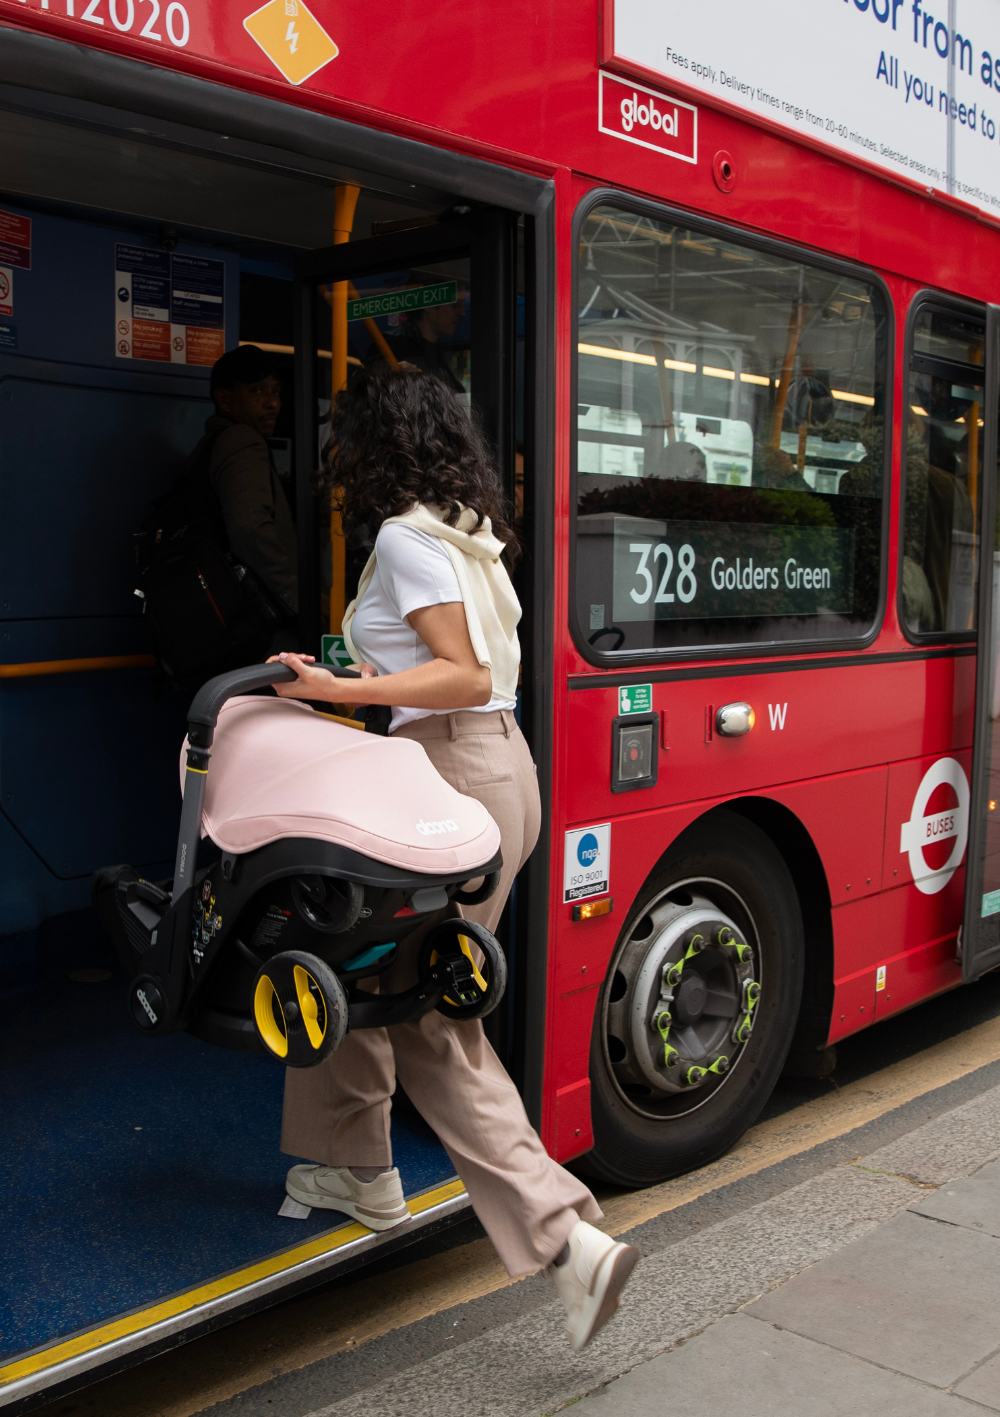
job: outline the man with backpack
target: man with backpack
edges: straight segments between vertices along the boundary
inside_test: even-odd
[[[255,345],[241,345],[223,354],[212,369],[209,386],[216,412],[207,420],[205,435],[192,457],[195,469],[203,468],[220,508],[231,554],[255,575],[273,601],[281,619],[294,620],[298,611],[297,534],[285,493],[276,474],[267,439],[273,435],[281,404],[281,386],[270,358]]]
[[[140,594],[158,658],[169,679],[186,692],[221,672],[265,659],[270,653],[297,642],[298,586],[296,529],[286,496],[275,471],[268,443],[280,411],[280,384],[271,359],[256,346],[244,345],[226,352],[211,369],[210,389],[215,409],[180,481],[154,508],[146,527],[136,538]]]

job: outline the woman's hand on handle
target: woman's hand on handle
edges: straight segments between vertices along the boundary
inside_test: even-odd
[[[343,699],[342,687],[345,680],[334,680],[330,674],[316,665],[315,655],[283,652],[270,657],[266,663],[281,663],[294,671],[297,677],[294,681],[273,685],[278,696],[316,701],[328,701],[331,697],[330,691],[335,682],[338,688],[337,699]]]
[[[471,642],[464,605],[460,601],[437,604],[411,611],[405,619],[431,652],[432,661],[382,677],[368,664],[357,665],[361,678],[335,679],[316,664],[315,656],[288,652],[271,657],[293,669],[298,678],[294,682],[274,687],[283,696],[346,706],[371,704],[449,712],[488,704],[492,691],[491,671],[478,661]]]

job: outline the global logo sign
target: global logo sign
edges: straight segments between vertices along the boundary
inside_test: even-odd
[[[599,131],[690,163],[697,162],[697,109],[692,105],[634,83],[628,83],[602,72],[599,77]]]
[[[967,845],[970,791],[966,775],[961,765],[954,758],[942,758],[933,763],[922,779],[915,795],[909,820],[901,824],[900,851],[907,854],[914,884],[921,893],[928,895],[937,894],[946,887],[962,862]]]
[[[587,868],[593,866],[598,858],[600,851],[600,845],[594,833],[588,833],[580,838],[577,847],[577,858],[581,867]]]

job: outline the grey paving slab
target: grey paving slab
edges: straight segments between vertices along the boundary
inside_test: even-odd
[[[909,1208],[921,1215],[995,1237],[1000,1237],[1000,1167],[994,1165],[982,1169],[973,1176],[945,1185],[921,1198]]]
[[[573,1417],[682,1417],[792,1417],[851,1417],[878,1412],[879,1417],[972,1417],[976,1409],[966,1401],[742,1314],[722,1319],[682,1346],[638,1367],[610,1385],[571,1407]]]
[[[625,1294],[620,1314],[581,1356],[569,1350],[560,1307],[553,1302],[466,1344],[457,1325],[455,1347],[394,1375],[390,1370],[377,1385],[337,1400],[336,1361],[316,1366],[300,1388],[292,1382],[261,1390],[244,1405],[239,1397],[212,1410],[215,1417],[279,1410],[286,1417],[424,1417],[540,1417],[572,1402],[701,1329],[707,1320],[731,1311],[897,1213],[912,1199],[913,1185],[893,1177],[867,1174],[850,1165],[838,1168],[641,1260]]]
[[[966,1103],[930,1121],[864,1157],[864,1165],[933,1185],[940,1185],[970,1173],[1000,1156],[1000,1087],[993,1086]]]
[[[955,1226],[940,1224],[909,1211],[892,1219],[875,1231],[801,1274],[751,1306],[749,1314],[945,1389],[997,1349],[1000,1332],[1000,1240]]]
[[[1000,1411],[1000,1353],[976,1370],[954,1388],[955,1393],[967,1397],[992,1410]]]

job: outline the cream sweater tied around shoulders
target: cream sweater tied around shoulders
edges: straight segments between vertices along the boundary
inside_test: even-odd
[[[442,508],[420,503],[410,511],[388,519],[382,524],[405,523],[442,540],[455,570],[466,613],[471,642],[478,662],[490,670],[493,696],[513,701],[516,697],[520,664],[520,649],[516,628],[521,616],[521,608],[506,568],[500,558],[505,546],[493,533],[489,517],[475,531],[476,515],[471,509],[463,508],[454,527],[445,522]],[[344,613],[343,632],[346,648],[357,663],[359,657],[349,633],[355,610],[374,574],[377,559],[373,551],[360,577],[357,595]]]

